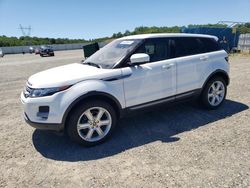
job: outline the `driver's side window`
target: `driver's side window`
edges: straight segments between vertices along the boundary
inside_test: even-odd
[[[154,62],[164,60],[169,58],[168,41],[170,40],[166,39],[147,39],[144,43],[144,44],[137,49],[135,53],[145,53],[149,55],[150,57],[150,62]]]

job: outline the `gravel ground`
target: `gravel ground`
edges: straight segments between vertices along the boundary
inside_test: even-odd
[[[85,148],[73,143],[66,136],[60,136],[50,132],[35,130],[24,122],[22,115],[22,109],[19,97],[27,78],[34,73],[49,68],[82,60],[82,50],[56,52],[55,57],[42,58],[33,54],[17,55],[7,55],[0,59],[0,178],[0,187],[74,187],[78,186],[85,187],[210,187],[250,187],[250,57],[235,56],[230,58],[231,70],[231,83],[228,89],[227,99],[221,108],[215,111],[209,111],[203,110],[193,103],[180,104],[170,108],[160,109],[135,116],[128,117],[121,120],[112,138],[104,144],[90,148]]]

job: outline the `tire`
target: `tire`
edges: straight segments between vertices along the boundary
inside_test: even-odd
[[[201,102],[205,108],[212,110],[216,109],[223,104],[224,101],[227,93],[227,86],[225,80],[221,77],[213,77],[207,82],[202,92],[201,97]]]
[[[115,111],[113,107],[109,104],[103,101],[90,101],[81,105],[80,105],[70,113],[69,121],[68,119],[67,124],[67,132],[69,137],[74,141],[82,145],[87,146],[93,146],[102,143],[108,139],[112,134],[116,126],[117,120],[117,116]],[[103,115],[101,116],[101,112]],[[100,117],[97,116],[100,115]]]

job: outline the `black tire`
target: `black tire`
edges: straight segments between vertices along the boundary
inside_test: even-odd
[[[44,57],[44,55],[40,54],[41,57]]]
[[[222,77],[216,76],[217,77],[212,77],[206,84],[202,91],[200,99],[203,106],[207,109],[213,110],[216,109],[222,105],[226,97],[227,91],[227,86],[225,81]],[[221,82],[223,84],[224,88],[224,96],[223,96],[221,101],[220,103],[216,105],[212,105],[210,101],[209,100],[208,93],[209,95],[209,90],[213,83],[214,84],[216,82]]]
[[[106,102],[102,101],[90,101],[80,105],[78,105],[76,109],[73,110],[70,114],[69,118],[67,122],[67,128],[66,126],[68,137],[69,135],[70,139],[82,145],[87,146],[93,146],[102,143],[108,139],[112,134],[116,126],[117,122],[117,115],[114,109],[111,105]],[[100,107],[106,110],[107,110],[111,117],[111,126],[109,130],[105,136],[99,140],[95,141],[88,141],[82,138],[79,134],[77,128],[78,121],[83,114],[87,109],[93,108],[94,107]],[[88,131],[91,129],[87,128]],[[98,132],[96,131],[95,131],[96,133]]]

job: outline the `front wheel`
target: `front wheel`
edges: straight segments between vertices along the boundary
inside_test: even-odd
[[[220,77],[216,77],[209,80],[204,89],[201,96],[201,100],[204,106],[209,109],[215,109],[219,107],[224,101],[226,96],[227,90],[227,86],[224,79]]]
[[[102,101],[90,101],[83,105],[81,105],[70,114],[70,116],[67,127],[67,131],[70,138],[74,141],[86,146],[92,146],[104,142],[112,133],[116,125],[117,117],[113,107],[107,103]]]

